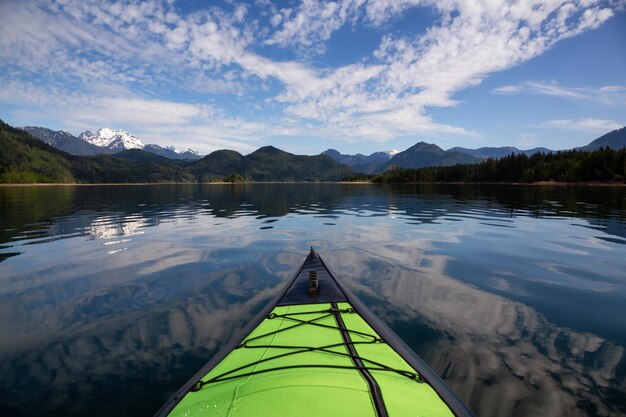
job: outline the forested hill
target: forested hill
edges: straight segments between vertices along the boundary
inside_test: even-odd
[[[370,178],[373,182],[400,183],[441,182],[532,182],[548,181],[565,182],[626,182],[626,147],[619,150],[608,148],[602,148],[596,151],[587,151],[573,150],[547,154],[539,153],[529,156],[523,154],[511,155],[497,160],[491,159],[475,164],[460,164],[452,166],[414,169],[394,169]]]
[[[336,181],[351,176],[351,169],[326,155],[308,156],[294,155],[270,146],[264,147],[246,156],[234,151],[223,150],[214,152],[193,163],[166,158],[141,150],[130,150],[113,155],[75,156],[56,149],[22,130],[14,128],[0,121],[0,183],[115,183],[239,181]],[[351,179],[369,179],[376,182],[528,182],[545,181],[576,182],[589,181],[626,182],[626,149],[616,150],[604,147],[594,151],[576,150],[545,154],[539,153],[533,155],[515,154],[497,160],[491,159],[478,163],[412,169],[394,168],[376,176],[356,177]]]
[[[243,178],[256,181],[330,181],[339,180],[352,172],[351,168],[338,162],[326,155],[305,156],[292,154],[267,145],[248,155],[244,156],[234,151],[225,150],[213,152],[200,160],[188,165],[188,169],[192,172],[202,181],[209,181],[228,174],[235,174]]]
[[[311,156],[298,156],[270,147],[262,148],[249,155],[245,156],[233,151],[217,151],[200,160],[190,164],[183,161],[170,159],[140,150],[127,150],[114,155],[77,156],[58,150],[20,129],[13,128],[0,120],[0,183],[129,183],[152,182],[199,182],[229,180],[234,181],[244,180],[259,181],[330,181],[339,180],[351,172],[350,168],[325,155]]]
[[[194,181],[195,177],[184,169],[173,164],[156,163],[151,160],[135,160],[107,155],[87,156],[75,156],[59,150],[32,136],[23,130],[14,128],[0,121],[0,183],[110,183],[161,182],[187,182]]]

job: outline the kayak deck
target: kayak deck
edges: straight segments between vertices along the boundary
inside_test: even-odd
[[[447,388],[422,362],[403,354],[406,346],[397,347],[397,337],[371,319],[369,311],[339,283],[313,250],[279,299],[264,312],[247,337],[229,346],[200,372],[158,415],[246,417],[255,416],[314,417],[337,416],[441,416],[472,415],[452,394],[452,406],[458,408],[455,413],[444,399],[450,392],[441,393],[441,387]]]

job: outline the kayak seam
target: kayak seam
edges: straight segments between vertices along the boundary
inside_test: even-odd
[[[340,331],[353,362],[362,376],[369,386],[369,391],[375,407],[376,415],[379,417],[388,417],[388,415],[384,402],[380,388],[376,380],[365,366],[359,357],[356,351],[347,328],[346,327],[339,311],[335,316]],[[332,308],[338,310],[338,306],[336,302],[331,303]]]

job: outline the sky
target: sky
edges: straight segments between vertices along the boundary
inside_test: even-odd
[[[42,126],[75,134],[105,127],[125,130],[147,142],[207,153],[219,149],[233,149],[245,154],[268,144],[296,154],[316,154],[330,147],[349,154],[395,149],[404,150],[419,141],[450,147],[514,146],[524,149],[541,146],[553,149],[567,149],[584,145],[607,132],[626,125],[626,0],[465,0],[213,1],[56,1],[0,0],[0,119],[14,126]]]

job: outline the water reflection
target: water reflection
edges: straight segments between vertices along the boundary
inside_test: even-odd
[[[236,186],[179,185],[98,187],[38,187],[0,188],[0,364],[0,414],[101,415],[109,414],[149,415],[267,301],[302,261],[308,247],[313,244],[353,289],[431,365],[480,416],[581,415],[619,415],[625,413],[626,285],[624,247],[626,240],[626,192],[620,188],[431,186],[387,187],[327,184],[257,184]]]
[[[11,242],[16,246],[23,240],[32,243],[43,237],[72,237],[77,233],[90,234],[87,228],[101,224],[132,222],[136,219],[149,222],[145,225],[154,226],[165,220],[180,220],[200,215],[228,218],[251,216],[259,218],[272,218],[272,223],[287,215],[300,215],[336,219],[344,215],[363,217],[391,216],[406,220],[408,224],[435,223],[439,220],[460,221],[467,218],[482,219],[485,225],[511,227],[513,217],[558,218],[579,217],[589,221],[588,226],[626,240],[626,229],[623,222],[626,205],[623,188],[568,187],[444,186],[423,185],[384,188],[364,185],[296,184],[256,184],[235,186],[177,185],[76,187],[0,187],[0,205],[3,215],[0,221],[0,242]]]
[[[621,415],[624,411],[624,346],[590,333],[582,333],[550,323],[532,307],[480,290],[449,277],[446,273],[450,259],[440,255],[416,254],[412,247],[396,248],[376,262],[378,270],[372,273],[370,266],[356,263],[359,253],[347,252],[337,253],[335,262],[351,260],[356,267],[350,268],[350,275],[363,278],[348,281],[374,309],[376,313],[393,327],[403,339],[409,341],[422,357],[443,375],[450,385],[482,415],[496,416],[529,415]],[[421,328],[414,323],[423,323]]]

